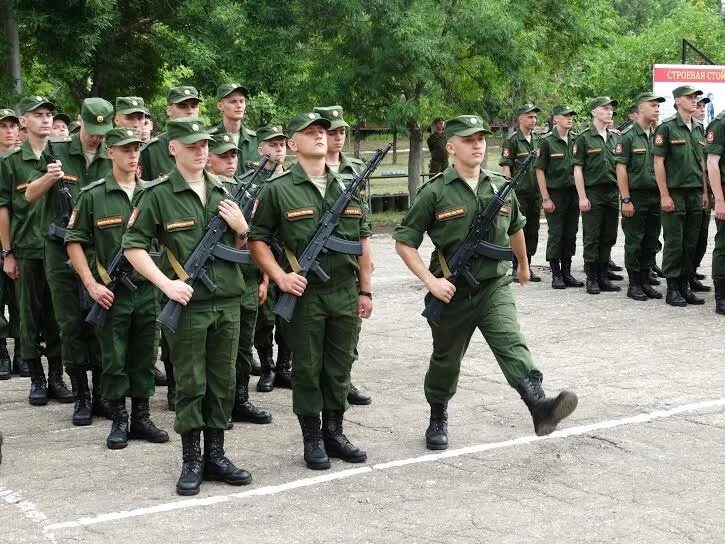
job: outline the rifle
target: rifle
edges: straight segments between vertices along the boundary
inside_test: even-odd
[[[209,263],[216,259],[239,264],[248,264],[252,261],[248,250],[239,250],[220,243],[222,236],[227,230],[228,226],[218,213],[211,220],[203,237],[185,263],[184,270],[188,277],[184,281],[189,285],[193,285],[198,279],[212,292],[216,289],[216,285],[212,282],[207,273]],[[175,331],[183,308],[182,304],[170,299],[166,304],[157,318],[158,322]],[[269,155],[264,155],[246,184],[238,187],[234,195],[230,195],[232,200],[239,204],[258,177],[269,159]]]
[[[58,198],[62,215],[62,226],[51,223],[48,227],[48,234],[61,240],[65,240],[66,228],[70,220],[73,209],[73,200],[71,195],[62,178],[56,180],[56,188],[58,192]],[[54,151],[52,143],[49,139],[47,143],[46,154],[51,164],[59,160]]]
[[[246,221],[250,222],[252,218],[252,211],[257,197],[260,191],[268,179],[273,175],[277,165],[274,161],[271,170],[263,169],[262,171],[263,177],[260,182],[249,185],[247,190],[240,201],[240,207]]]
[[[472,261],[479,256],[483,256],[497,260],[512,260],[513,253],[511,248],[497,245],[485,240],[491,225],[505,202],[506,198],[525,174],[532,162],[536,156],[536,151],[531,151],[527,157],[520,163],[520,168],[514,177],[506,181],[481,213],[474,220],[465,239],[447,263],[451,273],[448,281],[454,284],[462,277],[473,288],[478,287],[479,283],[472,274],[470,268]],[[441,313],[447,303],[433,296],[421,314],[435,325],[439,322]]]
[[[332,235],[349,202],[359,189],[379,165],[392,147],[392,142],[384,148],[377,150],[370,160],[341,194],[321,219],[319,228],[299,258],[300,270],[296,272],[305,278],[312,271],[324,282],[330,279],[326,272],[322,269],[318,260],[320,254],[332,251],[353,255],[362,255],[362,243],[358,241],[348,241]],[[297,301],[297,297],[289,293],[282,293],[273,311],[287,321],[291,321]]]

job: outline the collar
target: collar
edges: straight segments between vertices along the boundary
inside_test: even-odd
[[[171,184],[173,192],[176,193],[182,192],[186,190],[192,190],[177,168],[175,167],[169,174],[169,183]],[[224,191],[222,184],[218,177],[203,169],[203,176],[207,185]]]
[[[69,154],[85,157],[82,145],[79,134],[74,134],[71,138],[69,145]],[[108,157],[106,151],[105,146],[103,142],[101,142],[98,147],[92,163],[95,162],[99,159],[107,159]]]
[[[517,128],[515,132],[515,136],[520,140],[529,143],[529,139],[528,141],[523,134],[523,133],[520,128]],[[534,135],[533,130],[530,135],[531,141],[532,144],[534,140]]]
[[[32,147],[27,139],[21,144],[20,148],[22,155],[22,159],[25,161],[38,161],[38,157],[36,157]],[[42,153],[41,156],[42,158]]]
[[[554,134],[556,138],[561,140],[562,141],[567,142],[567,140],[565,140],[556,126],[555,125],[552,129],[552,133]],[[567,137],[570,141],[572,135],[570,129],[567,136]]]
[[[124,189],[120,185],[113,175],[112,173],[105,177],[105,187],[106,193],[117,191],[125,193]],[[136,188],[133,190],[136,191],[140,185],[140,181],[138,177],[139,176],[135,176]]]
[[[592,123],[589,128],[588,130],[592,136],[597,136],[601,138],[601,135],[594,124]],[[605,128],[605,132],[609,134],[609,129]]]
[[[295,162],[288,171],[292,174],[293,178],[293,184],[298,185],[307,182],[312,183],[309,177],[302,167],[300,166],[299,162]],[[328,181],[328,186],[331,179],[337,179],[337,175],[333,172],[326,166],[325,168]]]
[[[444,171],[443,176],[444,183],[447,185],[457,179],[464,183],[466,182],[456,171],[452,165]],[[488,175],[482,168],[479,174],[479,182],[489,179]]]

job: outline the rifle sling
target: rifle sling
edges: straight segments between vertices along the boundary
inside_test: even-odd
[[[293,252],[285,244],[284,249],[288,261],[294,273],[298,273],[302,270],[297,259]]]
[[[189,280],[189,276],[183,267],[170,249],[166,248],[167,257],[172,268],[176,275],[180,280],[185,282]]]
[[[100,278],[105,286],[109,286],[112,282],[112,280],[108,274],[106,269],[100,261],[97,261],[97,270]]]
[[[452,272],[451,272],[441,251],[439,249],[438,254],[438,258],[443,274],[443,278],[448,278],[452,276]]]

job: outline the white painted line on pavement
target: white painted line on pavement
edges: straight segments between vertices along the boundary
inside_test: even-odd
[[[248,497],[273,495],[296,489],[313,486],[360,475],[418,463],[430,462],[531,443],[575,436],[580,436],[597,431],[628,425],[641,424],[682,414],[725,406],[725,397],[722,398],[686,404],[663,410],[658,410],[629,417],[602,421],[573,427],[557,431],[548,436],[540,437],[531,435],[500,442],[482,444],[382,463],[339,471],[314,477],[297,480],[274,486],[267,486],[242,492],[195,499],[185,499],[153,506],[91,516],[44,526],[45,531],[55,531],[99,524],[158,513],[206,506]]]
[[[12,490],[6,488],[0,484],[0,502],[4,502],[9,505],[13,506],[22,512],[23,516],[36,525],[41,531],[47,542],[56,543],[56,538],[49,528],[49,520],[45,514],[33,503],[25,499],[20,495]]]

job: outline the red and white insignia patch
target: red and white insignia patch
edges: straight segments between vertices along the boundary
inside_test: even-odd
[[[655,142],[653,142],[657,145],[662,145],[664,142],[664,136],[661,134],[657,134],[655,138]]]
[[[707,141],[711,143],[715,141],[715,135],[714,131],[710,130],[712,131],[708,131],[707,136]]]
[[[260,200],[261,199],[257,198],[254,203],[251,215],[252,217],[253,218],[256,212]]]
[[[538,148],[536,150],[536,155],[538,158],[541,154],[541,150],[542,149]]]
[[[617,143],[615,147],[615,154],[619,154],[618,155],[622,153],[623,148],[621,143]]]
[[[71,229],[74,228],[75,222],[77,218],[78,212],[77,213],[77,208],[74,208],[69,219],[68,223],[67,228]]]
[[[577,146],[578,145],[574,144],[572,150],[572,154],[575,155],[576,155],[577,151]]]
[[[137,219],[140,212],[140,208],[136,207],[135,207],[132,212],[127,224],[127,227],[130,228],[132,227]]]
[[[502,153],[504,158],[508,158],[510,156],[510,152],[509,148],[505,147],[504,146]]]

